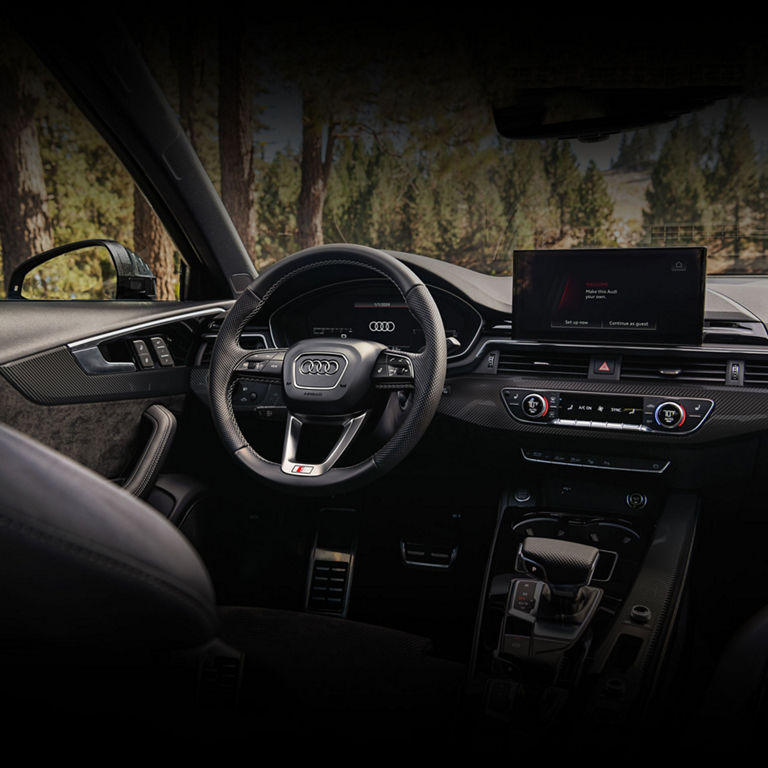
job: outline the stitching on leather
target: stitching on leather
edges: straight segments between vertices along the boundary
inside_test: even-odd
[[[97,553],[74,542],[59,538],[51,532],[42,530],[18,519],[12,518],[0,511],[0,524],[23,535],[49,544],[60,550],[76,556],[84,562],[92,562],[109,570],[126,575],[155,588],[160,592],[171,594],[179,598],[204,618],[214,634],[217,628],[216,621],[211,621],[212,615],[207,606],[207,599],[193,594],[127,563],[123,562],[103,553]],[[20,515],[25,514],[13,505],[4,505]]]
[[[158,432],[161,426],[159,420],[148,408],[142,415],[147,417],[154,422],[154,428],[147,444],[133,471],[123,487],[134,495],[139,496],[139,491],[144,481],[139,482],[137,491],[129,490],[131,485],[135,482],[135,478],[139,473],[143,464],[146,460],[153,443],[154,439]]]
[[[154,421],[155,427],[146,447],[131,476],[123,487],[137,497],[141,498],[153,476],[155,469],[166,453],[173,431],[175,420],[172,414],[160,404],[154,404],[142,414]],[[129,489],[138,474],[142,475],[135,490]],[[144,467],[148,460],[150,466]]]
[[[144,477],[140,495],[143,495],[149,483],[153,478],[156,472],[157,467],[167,454],[174,431],[175,421],[175,417],[162,406],[156,406],[163,418],[164,424],[159,425],[162,432],[159,439],[160,444],[158,448],[154,453],[152,457],[150,466]]]

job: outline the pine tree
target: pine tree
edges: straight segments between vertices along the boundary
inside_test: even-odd
[[[757,166],[757,180],[752,198],[749,202],[750,207],[753,211],[756,225],[755,242],[762,255],[768,255],[768,157],[761,150]]]
[[[606,246],[616,244],[612,232],[614,206],[602,174],[597,167],[594,160],[590,161],[577,190],[577,205],[574,214],[574,224],[584,230],[579,245]]]
[[[612,168],[624,171],[636,172],[647,170],[652,164],[652,159],[656,149],[656,132],[655,127],[644,129],[633,131],[631,139],[627,139],[627,133],[623,134],[617,159],[612,164]]]
[[[536,141],[521,141],[516,144],[511,152],[503,152],[496,181],[507,206],[507,219],[515,248],[528,247],[540,247],[543,243],[545,233],[554,226],[555,214],[551,206],[551,186],[546,171],[542,144]]]
[[[557,209],[559,228],[558,237],[561,241],[565,237],[566,228],[570,223],[571,209],[576,199],[581,176],[575,155],[569,141],[553,141],[546,157],[545,166],[551,189],[551,197]]]
[[[651,174],[651,183],[646,192],[647,208],[643,210],[643,222],[652,242],[660,238],[667,242],[671,239],[680,243],[682,225],[692,228],[685,230],[691,235],[695,235],[696,227],[702,224],[707,208],[704,171],[701,166],[701,156],[705,148],[698,122],[692,119],[686,126],[679,122],[673,126],[664,142]]]
[[[260,256],[256,264],[257,269],[261,269],[298,249],[296,213],[296,201],[298,197],[300,185],[300,160],[295,151],[289,147],[275,153],[270,162],[264,161],[257,197]]]
[[[20,42],[13,41],[4,46],[0,63],[0,185],[0,242],[3,252],[4,284],[7,291],[11,273],[16,266],[32,256],[53,246],[53,233],[47,205],[47,195],[40,152],[35,114],[41,91],[40,81],[32,66],[29,53]]]
[[[219,37],[219,152],[221,175],[221,192],[222,200],[248,253],[254,258],[257,248],[254,196],[255,164],[255,150],[253,134],[256,127],[251,100],[248,75],[243,66],[243,58],[247,49],[242,30],[235,25],[226,23],[221,25]]]
[[[734,245],[733,258],[738,259],[741,253],[742,230],[750,215],[750,202],[753,201],[757,185],[756,158],[754,144],[749,126],[746,122],[742,102],[730,101],[727,108],[717,140],[717,159],[709,179],[709,188],[710,198],[715,209],[722,217],[730,232],[724,233],[723,244],[727,244],[728,239],[732,238]]]
[[[377,155],[368,151],[362,138],[357,135],[342,139],[329,180],[327,199],[325,205],[323,219],[324,239],[330,242],[351,242],[370,244],[371,201],[378,174]]]

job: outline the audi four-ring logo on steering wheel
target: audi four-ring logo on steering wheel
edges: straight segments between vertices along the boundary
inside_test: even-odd
[[[373,332],[393,332],[395,329],[395,323],[391,321],[371,321],[369,324],[369,330]]]
[[[299,370],[301,374],[331,375],[336,374],[339,370],[339,364],[336,360],[322,359],[303,359],[299,366]]]

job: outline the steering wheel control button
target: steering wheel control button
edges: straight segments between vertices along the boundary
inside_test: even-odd
[[[273,359],[263,364],[264,366],[262,372],[268,375],[281,375],[283,367],[283,359]]]
[[[654,419],[657,425],[665,429],[673,429],[682,427],[686,419],[686,412],[681,404],[671,401],[667,401],[656,407],[654,414]]]
[[[549,410],[549,402],[545,397],[537,393],[532,393],[525,396],[522,400],[522,412],[524,416],[530,419],[541,419],[545,418]]]
[[[414,377],[412,363],[408,357],[388,352],[384,352],[377,360],[372,373],[373,380],[379,382],[389,382],[393,383],[408,382],[412,382]]]

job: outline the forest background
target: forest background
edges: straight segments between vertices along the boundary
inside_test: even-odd
[[[136,41],[220,195],[257,269],[299,249],[326,242],[352,242],[435,257],[492,274],[510,274],[514,248],[706,244],[711,272],[768,272],[768,144],[749,101],[733,100],[666,125],[638,130],[613,138],[611,158],[571,141],[509,141],[495,135],[490,108],[482,102],[459,57],[450,63],[425,51],[415,75],[413,57],[402,67],[390,62],[384,76],[380,68],[354,66],[332,46],[304,46],[299,55],[277,36],[254,38],[234,28],[203,35],[198,28],[172,33],[160,28],[136,30]],[[178,296],[180,258],[176,248],[120,162],[22,41],[12,38],[0,48],[0,267],[5,291],[12,267],[40,251],[75,240],[106,236],[124,243],[148,263],[158,279],[158,299],[172,299]],[[100,278],[106,267],[103,258],[88,252],[40,296],[50,298],[100,298]]]

